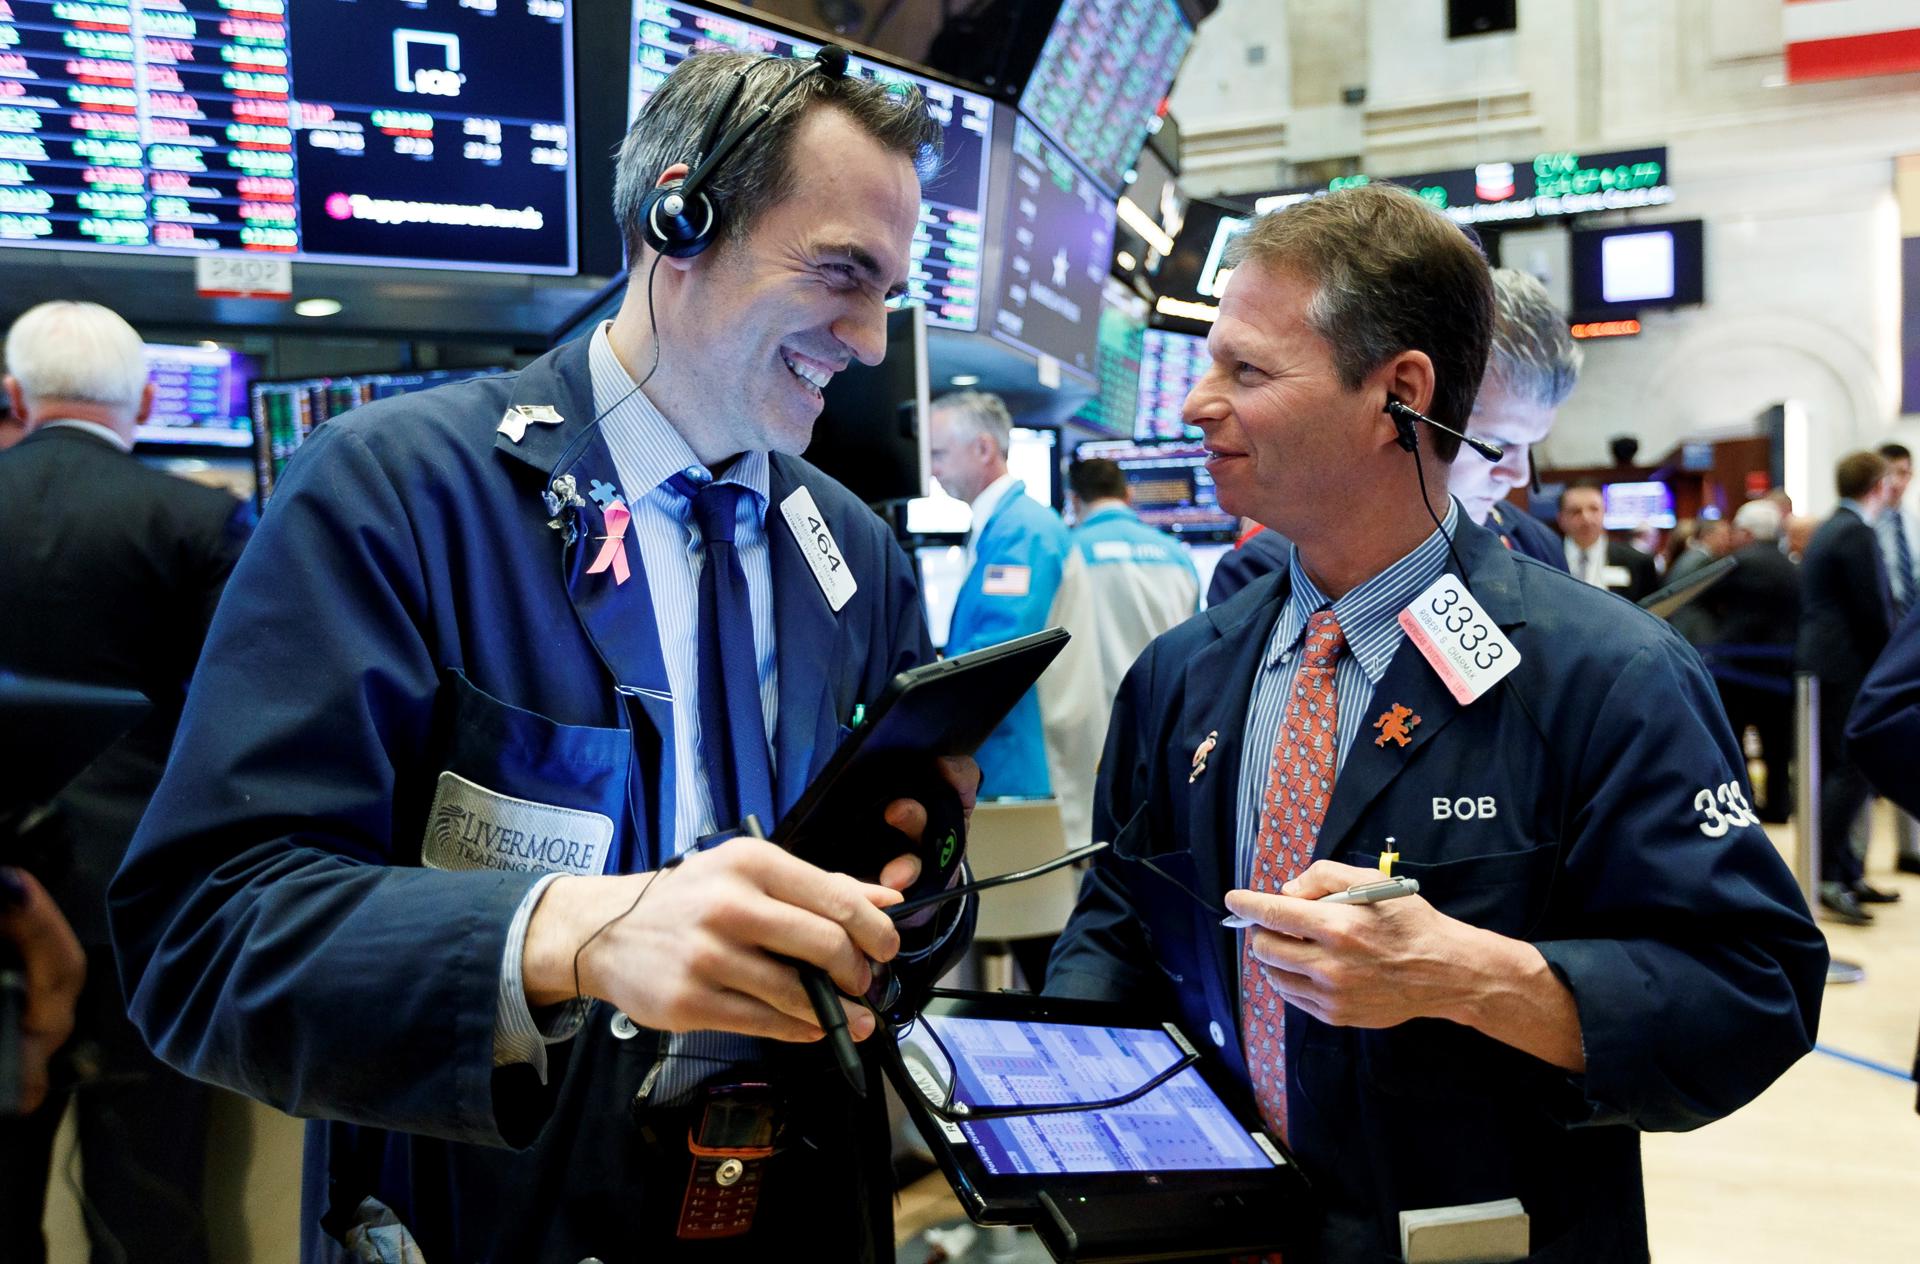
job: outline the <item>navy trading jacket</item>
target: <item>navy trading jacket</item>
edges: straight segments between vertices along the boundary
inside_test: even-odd
[[[547,1085],[527,1066],[491,1065],[502,961],[511,916],[541,871],[620,872],[653,867],[656,839],[671,832],[671,711],[637,548],[628,545],[635,584],[585,572],[607,530],[589,488],[619,480],[594,418],[585,338],[520,371],[377,403],[320,427],[291,463],[215,617],[166,776],[112,890],[113,926],[134,1021],[166,1062],[316,1122],[308,1127],[304,1260],[344,1259],[316,1221],[377,1197],[415,1234],[428,1261],[633,1259],[638,1218],[660,1203],[676,1215],[685,1186],[647,1187],[647,1154],[628,1108],[663,1042],[594,1005],[578,1037],[551,1047]],[[898,671],[932,657],[910,567],[878,517],[806,462],[775,454],[767,526],[778,633],[777,801],[790,808],[847,731],[842,722]],[[846,1089],[823,1046],[775,1046],[776,1075],[791,1076],[841,1120],[815,1166],[835,1181],[815,1223],[854,1225],[847,1254],[891,1255],[885,1115],[845,1109]],[[612,832],[489,833],[495,867],[439,872],[420,867],[431,802],[450,776],[507,796],[608,818]],[[829,605],[779,507],[805,487],[859,587],[837,614]],[[932,981],[969,938],[966,925],[903,982]],[[552,406],[557,425],[536,409],[517,442],[500,423],[510,406]],[[559,474],[572,475],[578,503],[542,503]],[[459,837],[464,823],[441,812],[430,828]]]
[[[1536,944],[1576,999],[1588,1070],[1576,1077],[1449,1021],[1418,1020],[1380,1031],[1332,1026],[1286,1009],[1289,1141],[1326,1212],[1288,1262],[1398,1260],[1398,1212],[1517,1197],[1531,1216],[1533,1261],[1616,1261],[1648,1258],[1637,1131],[1695,1128],[1746,1103],[1812,1046],[1828,954],[1791,875],[1748,810],[1740,753],[1697,655],[1661,621],[1503,547],[1491,532],[1463,523],[1455,540],[1474,595],[1523,656],[1518,668],[1469,706],[1459,706],[1412,642],[1403,642],[1370,699],[1369,716],[1401,703],[1419,717],[1407,746],[1379,745],[1365,723],[1339,775],[1314,855],[1372,868],[1388,835],[1424,896],[1449,916]],[[1157,639],[1131,671],[1119,695],[1095,799],[1094,836],[1114,840],[1092,869],[1047,971],[1048,993],[1134,1002],[1151,1014],[1173,1013],[1241,1078],[1237,937],[1218,925],[1235,875],[1235,823],[1241,762],[1270,754],[1239,750],[1255,673],[1289,588],[1282,571]],[[1197,775],[1193,757],[1210,732],[1220,739]]]
[[[1567,568],[1562,537],[1528,511],[1505,501],[1492,505],[1485,527],[1496,535],[1507,548],[1536,559],[1564,572]]]

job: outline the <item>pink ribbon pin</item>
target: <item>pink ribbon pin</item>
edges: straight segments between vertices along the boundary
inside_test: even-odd
[[[624,537],[631,519],[631,513],[620,500],[615,499],[608,505],[604,515],[608,535],[601,537],[602,545],[599,553],[587,570],[587,574],[598,574],[611,568],[616,585],[623,585],[630,578],[630,565],[624,550]]]

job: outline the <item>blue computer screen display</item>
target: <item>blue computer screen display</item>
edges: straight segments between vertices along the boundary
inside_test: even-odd
[[[997,1174],[1088,1173],[1134,1171],[1261,1169],[1275,1164],[1206,1084],[1197,1069],[1189,1068],[1135,1102],[1116,1109],[1013,1118],[959,1126],[989,1172]],[[1180,1059],[1181,1050],[1165,1030],[925,1015],[919,1023],[932,1025],[956,1065],[960,1099],[974,1105],[1104,1100],[1125,1095]],[[932,1045],[918,1030],[907,1037],[923,1051]]]

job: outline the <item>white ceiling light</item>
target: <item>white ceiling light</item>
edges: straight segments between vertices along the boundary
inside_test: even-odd
[[[308,298],[294,304],[294,311],[298,316],[316,318],[336,315],[343,309],[343,305],[339,300],[330,298]]]

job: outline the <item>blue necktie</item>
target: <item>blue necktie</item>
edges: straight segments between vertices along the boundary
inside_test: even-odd
[[[705,553],[699,581],[698,680],[699,745],[718,829],[739,827],[748,813],[757,815],[764,830],[773,829],[774,794],[747,583],[733,543],[739,500],[752,492],[742,485],[714,482],[701,486],[682,473],[669,479],[675,490],[689,499]]]
[[[1897,508],[1889,511],[1889,530],[1894,542],[1893,569],[1896,581],[1893,585],[1893,592],[1896,620],[1904,615],[1916,598],[1916,577],[1911,549],[1901,511]]]
[[[774,828],[771,758],[767,747],[748,586],[733,543],[739,503],[752,490],[737,484],[699,482],[682,472],[669,477],[668,485],[687,500],[705,552],[699,580],[698,683],[699,746],[717,829],[738,828],[747,813],[756,813],[765,831]],[[764,1043],[751,1037],[724,1032],[696,1031],[672,1035],[651,1079],[647,1100],[661,1106],[683,1105],[699,1084],[758,1057]]]

